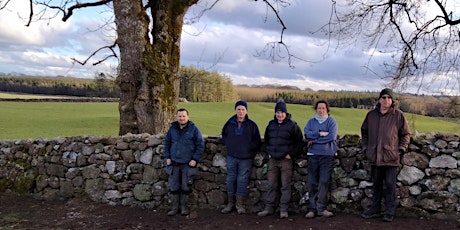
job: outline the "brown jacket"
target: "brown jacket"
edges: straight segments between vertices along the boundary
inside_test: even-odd
[[[381,114],[378,106],[377,108],[369,112],[368,113],[361,127],[361,131],[363,152],[371,165],[382,166],[400,166],[400,159],[399,155],[400,149],[403,153],[406,151],[410,141],[410,131],[406,120],[402,111],[399,110],[392,107],[386,114]]]

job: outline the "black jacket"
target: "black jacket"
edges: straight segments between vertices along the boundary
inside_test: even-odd
[[[266,149],[271,158],[279,160],[284,159],[288,153],[291,157],[295,157],[301,149],[303,138],[302,132],[300,128],[296,122],[291,119],[291,114],[287,113],[286,119],[282,123],[278,123],[277,117],[270,121],[266,128],[264,137],[266,145]]]

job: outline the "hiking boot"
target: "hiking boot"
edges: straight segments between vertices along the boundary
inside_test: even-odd
[[[325,210],[321,212],[318,212],[318,216],[329,217],[335,216],[334,215],[334,213],[327,210]]]
[[[315,213],[311,211],[310,211],[304,216],[308,219],[311,219],[315,217]]]
[[[391,215],[384,215],[383,217],[383,221],[388,222],[392,222],[393,220],[393,216]]]
[[[281,211],[280,213],[280,217],[281,219],[288,218],[288,212],[286,211]]]

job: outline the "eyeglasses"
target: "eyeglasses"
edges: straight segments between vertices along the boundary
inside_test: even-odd
[[[392,99],[392,97],[388,96],[383,96],[380,98],[385,99]]]

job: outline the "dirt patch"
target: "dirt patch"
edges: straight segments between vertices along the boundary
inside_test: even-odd
[[[165,210],[149,210],[136,207],[112,206],[107,204],[97,203],[85,199],[79,198],[63,201],[41,201],[28,196],[0,195],[0,229],[169,229],[188,229],[192,230],[223,229],[248,229],[255,230],[278,229],[332,229],[337,230],[348,229],[422,229],[426,230],[433,229],[460,229],[460,222],[449,220],[405,218],[398,217],[391,223],[384,222],[380,219],[364,220],[357,215],[337,213],[335,217],[325,218],[305,219],[302,214],[290,213],[289,219],[279,219],[277,215],[265,217],[259,217],[255,214],[239,215],[235,213],[224,215],[217,210],[203,209],[196,210],[192,209],[192,213],[188,216],[180,216],[168,217]]]

